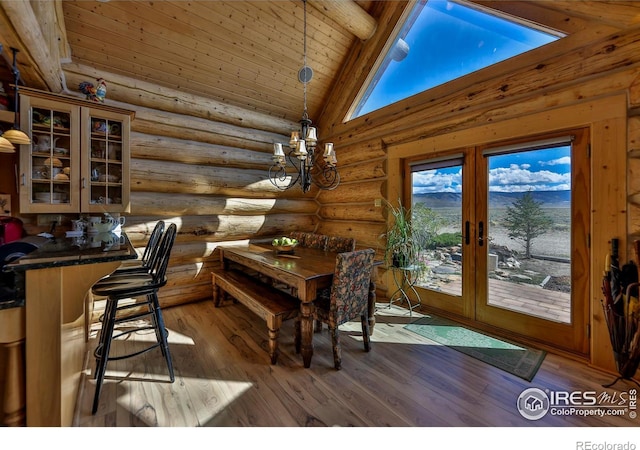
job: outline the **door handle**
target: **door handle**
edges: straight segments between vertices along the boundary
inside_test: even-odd
[[[470,223],[471,222],[467,221],[465,223],[465,244],[468,245],[469,245],[470,241]]]
[[[479,222],[478,233],[478,244],[479,246],[483,246],[484,244],[484,226],[483,221],[481,221]]]

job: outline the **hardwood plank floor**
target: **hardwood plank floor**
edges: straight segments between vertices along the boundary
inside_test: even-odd
[[[83,378],[74,425],[81,427],[193,427],[197,426],[258,427],[306,427],[310,426],[377,427],[637,427],[640,423],[638,418],[607,416],[601,417],[561,416],[549,414],[536,421],[524,419],[515,407],[522,390],[533,387],[551,391],[593,391],[617,396],[638,386],[625,380],[606,390],[602,386],[616,377],[568,359],[549,353],[532,382],[523,380],[454,350],[437,344],[402,327],[421,316],[414,312],[411,318],[403,308],[381,306],[377,312],[371,352],[363,352],[359,321],[342,326],[343,370],[334,371],[330,339],[326,328],[314,336],[315,350],[311,368],[305,369],[293,346],[293,321],[286,322],[281,330],[278,365],[269,364],[266,324],[242,305],[229,303],[216,309],[210,301],[164,309],[176,380],[169,384],[165,362],[159,350],[135,358],[110,363],[106,376],[127,377],[123,380],[105,379],[97,415],[91,415],[94,386],[94,359],[90,358]],[[151,333],[134,335],[115,346],[131,350],[156,337]],[[95,346],[95,330],[91,343]]]

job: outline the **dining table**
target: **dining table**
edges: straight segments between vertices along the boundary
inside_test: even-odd
[[[314,306],[313,302],[316,298],[318,290],[331,287],[335,269],[337,253],[309,247],[297,246],[292,253],[281,253],[277,251],[269,244],[252,243],[247,245],[220,246],[220,260],[223,269],[228,269],[232,262],[236,264],[288,286],[292,289],[292,294],[300,300],[301,352],[305,369],[310,367],[313,354],[314,314]],[[370,332],[372,334],[375,323],[375,304],[376,300],[375,271],[378,262],[374,262],[368,296],[368,309]]]

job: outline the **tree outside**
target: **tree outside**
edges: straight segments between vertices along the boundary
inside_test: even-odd
[[[445,220],[435,211],[427,206],[423,203],[418,203],[413,205],[412,217],[413,231],[413,238],[421,249],[428,248],[430,243],[435,241],[441,229],[445,224]]]
[[[535,238],[547,232],[553,224],[553,220],[545,214],[541,206],[543,202],[536,202],[533,198],[532,192],[528,191],[521,196],[518,200],[514,201],[513,206],[508,206],[506,210],[505,225],[509,231],[508,236],[523,243],[525,250],[525,257],[530,259],[532,245]]]

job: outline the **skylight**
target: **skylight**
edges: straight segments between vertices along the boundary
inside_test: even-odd
[[[562,33],[483,7],[460,1],[434,0],[418,0],[414,6],[390,49],[354,110],[350,118],[355,118],[452,80],[564,37]]]

